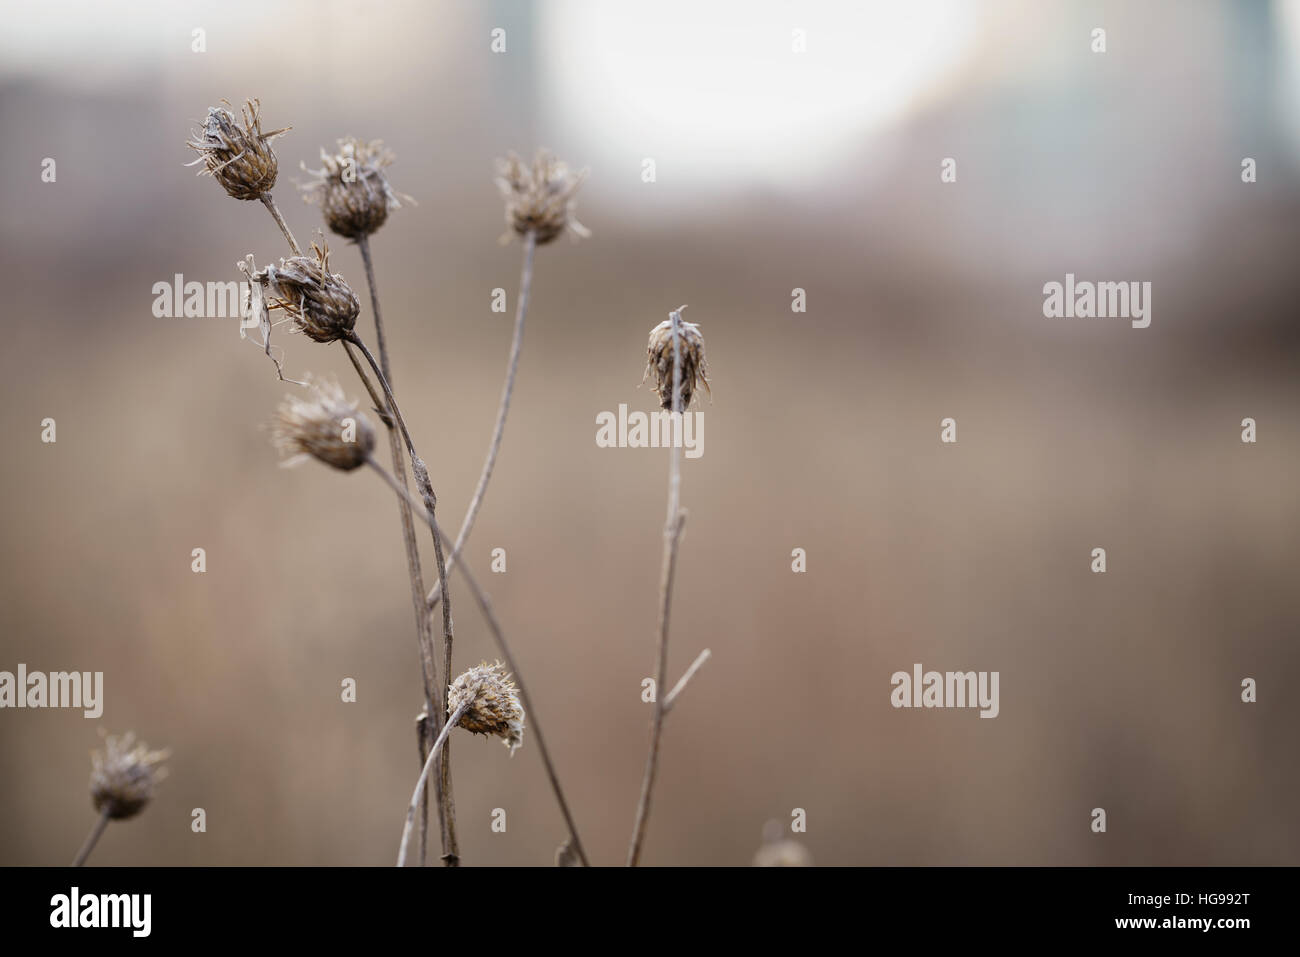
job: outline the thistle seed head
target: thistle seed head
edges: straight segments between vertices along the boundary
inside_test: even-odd
[[[259,100],[249,98],[241,109],[242,127],[227,100],[222,100],[226,107],[210,107],[202,129],[194,131],[187,145],[201,155],[190,166],[202,162],[205,167],[199,173],[212,175],[233,199],[254,200],[273,189],[277,178],[278,162],[269,142],[291,128],[285,127],[265,134],[261,129]]]
[[[663,409],[673,411],[673,354],[672,315],[677,315],[679,333],[677,345],[680,365],[681,407],[684,412],[690,405],[699,383],[711,392],[708,380],[703,338],[698,325],[681,319],[680,312],[686,307],[682,306],[652,330],[648,341],[648,362],[643,380],[653,374],[655,392],[659,398]]]
[[[90,790],[94,808],[114,820],[131,818],[140,812],[151,799],[157,782],[166,776],[166,769],[159,766],[168,756],[167,750],[151,751],[142,743],[136,742],[134,733],[128,732],[121,736],[107,736],[104,751],[92,753],[92,772],[90,778]]]
[[[500,661],[490,665],[484,662],[458,676],[448,690],[448,718],[467,700],[471,703],[458,722],[460,727],[477,734],[488,734],[501,737],[512,755],[521,746],[525,714],[520,701],[518,689]]]
[[[587,174],[587,169],[574,173],[561,161],[545,150],[538,150],[531,167],[512,152],[507,159],[498,161],[499,176],[496,181],[505,202],[505,218],[508,228],[522,238],[532,231],[538,246],[550,242],[569,229],[579,236],[586,237],[591,233],[574,218],[574,196]],[[507,232],[502,238],[507,241],[511,232]]]
[[[262,282],[273,298],[269,309],[282,309],[293,320],[294,328],[317,342],[327,343],[348,337],[355,325],[360,309],[358,298],[341,275],[328,273],[328,248],[312,244],[314,257],[300,256],[283,259],[278,267],[273,265],[252,275],[253,280]]]
[[[369,421],[360,411],[355,403],[347,401],[337,383],[327,382],[314,386],[308,398],[292,395],[287,396],[280,406],[272,430],[274,443],[286,457],[285,465],[296,464],[311,456],[332,467],[347,471],[365,464],[372,454],[375,444],[375,433]]]
[[[331,154],[321,149],[322,169],[312,170],[302,163],[302,169],[315,178],[299,187],[305,201],[321,206],[326,223],[332,232],[353,240],[372,234],[384,224],[390,211],[400,207],[399,196],[388,182],[384,169],[393,162],[394,155],[378,140],[368,142],[349,137],[338,140],[338,152]]]

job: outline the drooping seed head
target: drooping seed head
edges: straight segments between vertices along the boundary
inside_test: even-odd
[[[521,746],[525,715],[516,686],[500,661],[490,665],[483,663],[471,668],[456,678],[448,690],[448,718],[468,700],[469,706],[457,723],[460,727],[477,734],[487,734],[501,737],[512,755]]]
[[[339,150],[332,154],[321,148],[322,169],[312,170],[302,163],[302,169],[315,177],[300,187],[304,200],[321,206],[326,223],[332,232],[350,239],[371,235],[384,224],[391,210],[400,208],[399,196],[389,184],[384,169],[393,162],[394,155],[378,140],[368,142],[349,137],[337,141]]]
[[[282,259],[279,266],[272,265],[254,275],[253,279],[262,281],[273,298],[269,309],[283,309],[293,320],[294,328],[317,342],[327,343],[348,337],[355,325],[360,309],[358,298],[340,274],[330,274],[328,267],[329,249],[312,243],[314,257],[300,256]]]
[[[140,812],[152,798],[157,782],[166,776],[166,769],[159,766],[169,756],[166,750],[150,751],[143,742],[137,743],[133,731],[120,736],[107,736],[104,751],[93,752],[90,788],[94,809],[114,820],[131,818]]]
[[[703,338],[698,325],[681,319],[680,313],[684,306],[674,312],[678,319],[678,353],[680,365],[681,407],[684,412],[689,407],[700,383],[710,392]],[[663,409],[673,411],[673,319],[669,317],[651,330],[648,345],[648,364],[643,378],[653,375],[653,387],[660,400]]]
[[[550,242],[562,234],[567,229],[585,238],[591,234],[574,216],[574,196],[587,174],[587,169],[576,173],[546,150],[539,150],[530,166],[512,152],[507,159],[498,161],[499,176],[496,181],[505,202],[505,220],[510,230],[522,238],[532,231],[538,246]],[[502,240],[509,240],[508,231]]]
[[[341,389],[336,383],[326,382],[314,386],[307,397],[288,395],[281,404],[272,427],[273,442],[286,457],[284,465],[295,464],[310,456],[332,467],[347,471],[365,464],[373,452],[375,444],[375,433],[369,421],[360,411],[356,404],[345,399]]]
[[[288,131],[290,126],[265,133],[261,129],[259,100],[250,98],[241,109],[242,125],[227,100],[222,100],[226,107],[211,107],[201,130],[194,131],[187,145],[201,155],[190,166],[201,162],[205,165],[200,174],[211,174],[234,199],[257,200],[275,186],[278,170],[278,161],[270,144],[272,139]]]

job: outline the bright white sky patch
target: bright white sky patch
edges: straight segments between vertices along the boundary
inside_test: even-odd
[[[656,0],[652,3],[551,0],[537,6],[537,41],[546,131],[562,131],[567,144],[592,162],[626,162],[654,156],[660,174],[706,180],[811,178],[831,160],[833,151],[860,141],[864,133],[897,117],[949,76],[973,41],[975,6],[961,0],[909,0],[902,2],[784,3],[773,0]],[[806,31],[807,53],[792,53],[793,30]]]

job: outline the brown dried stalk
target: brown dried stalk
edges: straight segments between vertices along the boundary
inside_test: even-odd
[[[422,763],[427,757],[430,736],[436,734],[440,727],[439,717],[445,712],[445,703],[435,681],[436,669],[430,659],[433,648],[429,617],[425,609],[422,568],[410,506],[404,498],[398,498],[399,516],[408,569],[413,606],[422,661],[422,674],[426,701],[425,710],[432,720],[417,724]],[[440,760],[439,787],[436,792],[444,862],[452,863],[459,859],[450,776],[450,745],[446,744]],[[356,240],[363,261],[374,317],[381,370],[391,387],[393,380],[368,234],[362,232]],[[385,415],[394,475],[406,487],[406,469],[402,443],[391,417]],[[422,808],[419,823],[419,858],[422,864],[427,861],[427,797]],[[449,645],[445,652],[444,674],[450,675],[451,653]],[[370,385],[349,346],[349,355],[362,378]],[[376,398],[376,408],[385,408]]]
[[[88,857],[93,850],[108,824],[110,819],[108,812],[104,810],[97,819],[81,848],[70,866],[77,867],[83,867]]]
[[[447,562],[448,572],[454,569],[459,555],[470,533],[486,492],[500,448],[513,391],[522,347],[523,335],[532,282],[534,255],[537,243],[536,233],[530,229],[523,238],[524,249],[515,322],[508,368],[488,453],[473,496],[459,531],[451,554]],[[442,583],[439,579],[427,596],[427,606],[430,613],[441,598]],[[450,661],[448,660],[446,673],[450,674]]]
[[[390,433],[390,443],[400,457],[401,448],[394,437],[395,417],[412,458],[413,472],[418,457],[391,393],[386,376],[360,338],[354,335],[341,340],[347,354]],[[427,616],[423,609],[424,591],[417,549],[412,549],[414,530],[411,525],[412,540],[407,543],[408,570],[412,584],[412,598],[417,618],[417,638],[425,686],[426,708],[433,720],[432,731],[441,727],[442,696],[438,694],[437,672]],[[441,773],[435,780],[435,796],[438,806],[444,859],[450,864],[458,862],[458,854],[454,848],[454,812],[444,791],[445,776]],[[301,255],[301,250],[271,195],[268,191],[259,197],[278,225],[295,255]],[[377,334],[382,340],[382,328],[375,283],[367,243],[362,248],[376,318]],[[380,399],[353,350],[354,346],[362,350],[381,382],[389,402]],[[441,545],[435,535],[435,553],[439,569],[439,582],[444,578]],[[444,610],[444,643],[450,647],[450,611]],[[421,861],[425,853],[426,818],[421,818]],[[427,508],[435,501],[431,488],[421,488]],[[396,470],[404,479],[405,468],[395,460]],[[404,540],[409,511],[404,506]],[[417,485],[420,481],[420,473],[416,471]],[[426,733],[421,727],[422,741]],[[423,481],[428,482],[426,470]]]
[[[667,711],[666,697],[662,692],[666,679],[668,651],[669,618],[679,543],[686,516],[680,505],[680,442],[671,444],[666,525],[664,531],[664,548],[661,570],[658,649],[655,685],[656,694],[651,730],[651,738],[627,861],[628,866],[636,866],[639,861],[647,824],[652,792],[657,772],[664,717]],[[683,412],[680,313],[684,306],[670,314],[673,358],[671,404],[673,412],[680,416]]]
[[[138,742],[132,731],[120,736],[106,735],[104,751],[93,753],[90,792],[92,803],[99,816],[72,863],[74,867],[83,866],[111,820],[127,820],[140,814],[153,798],[157,783],[168,773],[162,765],[170,753],[166,750],[151,750],[142,742]]]
[[[448,721],[446,721],[432,745],[417,782],[408,808],[397,860],[397,867],[406,867],[408,844],[415,821],[417,807],[421,801],[427,779],[437,757],[442,751],[450,731],[473,702],[472,698],[462,703]]]
[[[702,650],[695,660],[675,685],[666,697],[664,703],[664,713],[670,712],[690,681],[707,660],[711,657],[711,650],[706,648]]]
[[[470,589],[483,614],[507,667],[513,674],[523,706],[529,717],[541,756],[553,791],[569,832],[569,845],[584,866],[589,866],[571,813],[560,784],[559,779],[545,742],[535,706],[528,693],[522,676],[489,600],[474,575],[466,567],[461,570],[465,583]],[[382,477],[397,495],[415,500],[372,456],[367,464]],[[445,536],[432,513],[427,513],[428,522],[436,540]]]
[[[270,192],[264,192],[258,197],[270,213],[282,232],[295,256],[301,256],[302,252],[281,213],[274,201]]]

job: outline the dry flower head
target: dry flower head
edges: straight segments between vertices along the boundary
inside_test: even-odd
[[[461,727],[476,734],[487,734],[501,737],[512,755],[521,746],[525,714],[520,701],[518,689],[500,661],[490,665],[485,662],[468,670],[456,678],[448,690],[448,718],[467,701],[471,702],[457,724]]]
[[[269,295],[265,308],[269,310],[282,309],[292,321],[294,330],[302,332],[315,341],[326,343],[350,337],[360,311],[359,300],[343,277],[329,272],[329,247],[312,243],[313,256],[296,256],[281,260],[279,266],[269,265],[263,270],[246,270],[252,282],[259,283]]]
[[[711,392],[707,376],[704,341],[698,325],[681,319],[680,312],[686,307],[682,306],[652,330],[649,337],[647,366],[643,379],[653,375],[653,388],[660,400],[662,409],[673,411],[672,391],[673,387],[673,354],[672,315],[677,315],[679,329],[678,348],[680,365],[681,407],[684,412],[689,407],[700,383]]]
[[[290,126],[268,132],[262,132],[259,101],[252,97],[241,107],[242,127],[229,101],[221,100],[226,106],[210,107],[202,130],[196,130],[187,145],[201,155],[189,166],[202,162],[204,167],[199,174],[211,174],[231,197],[242,200],[256,200],[275,186],[278,170],[278,161],[270,144],[272,139],[288,131]]]
[[[166,776],[166,769],[159,766],[170,755],[167,750],[152,751],[142,742],[137,743],[133,731],[120,736],[106,736],[104,751],[92,753],[92,772],[90,778],[90,790],[93,804],[96,810],[114,820],[131,818],[140,812],[152,798],[157,782]]]
[[[410,197],[396,193],[388,182],[384,169],[394,161],[394,155],[379,140],[367,141],[347,137],[337,141],[338,149],[334,154],[321,149],[322,169],[312,170],[302,163],[302,169],[315,178],[299,187],[305,201],[321,206],[327,226],[332,232],[350,239],[355,239],[372,234],[384,224],[391,210],[400,208],[400,198],[414,203]]]
[[[351,470],[367,463],[375,447],[375,433],[369,421],[354,403],[346,400],[340,387],[334,382],[324,382],[313,387],[308,397],[288,395],[280,406],[272,427],[274,443],[286,457],[284,465],[292,465],[311,457],[340,470]]]
[[[522,238],[532,231],[538,246],[550,242],[568,229],[582,238],[591,234],[574,216],[574,196],[588,173],[586,169],[573,173],[567,165],[544,149],[537,152],[531,166],[512,153],[504,160],[498,160],[499,175],[496,181],[505,202],[505,220],[510,230]],[[509,230],[502,238],[503,242],[509,240]]]

